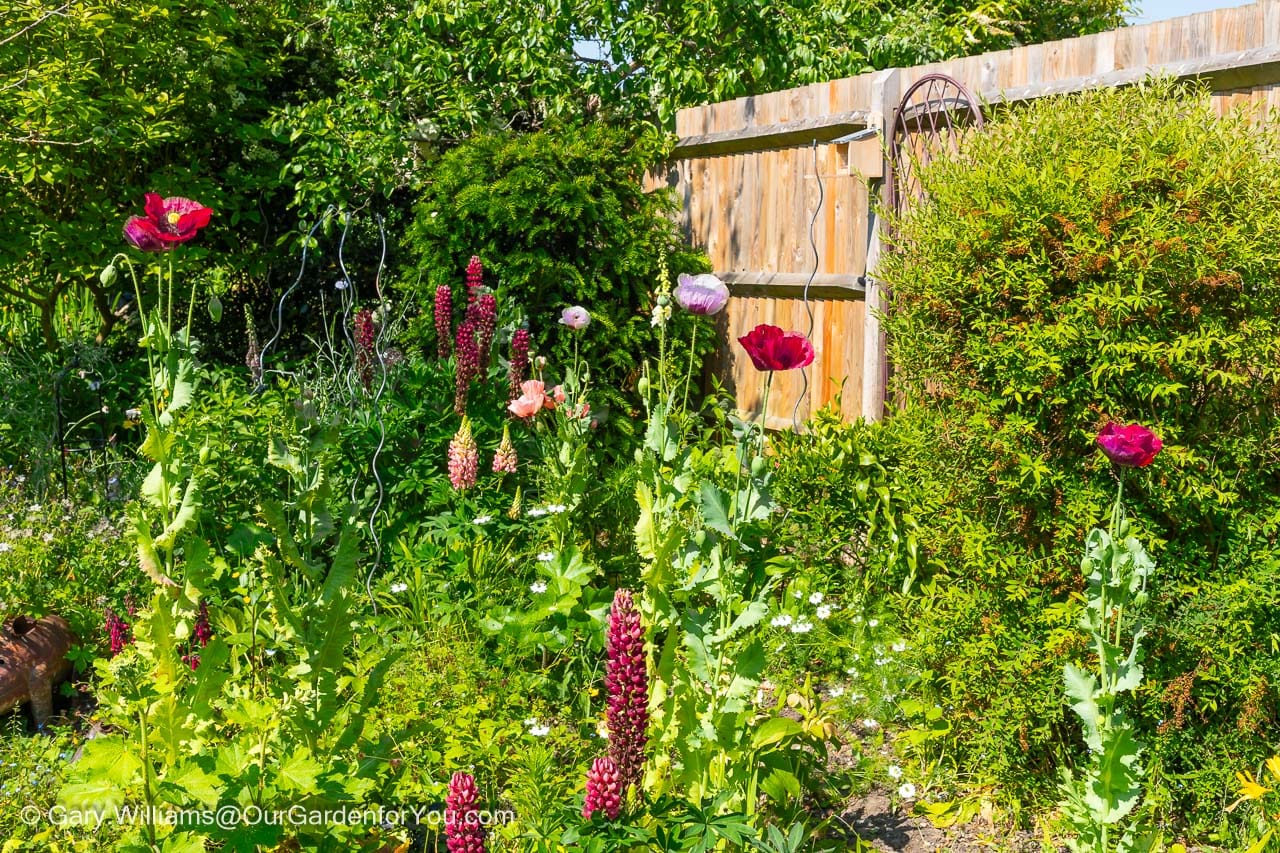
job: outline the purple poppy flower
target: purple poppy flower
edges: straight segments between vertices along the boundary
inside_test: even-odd
[[[723,310],[729,298],[729,290],[723,282],[712,274],[702,274],[695,276],[683,273],[678,276],[678,283],[674,292],[675,300],[686,310],[697,315],[713,315]]]

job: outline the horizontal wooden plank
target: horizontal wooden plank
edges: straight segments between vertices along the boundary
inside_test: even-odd
[[[1177,79],[1204,79],[1215,90],[1228,90],[1280,82],[1280,46],[1269,46],[1176,62],[1122,69],[1101,74],[1070,78],[999,90],[985,90],[978,94],[978,100],[991,103],[1024,101],[1055,95],[1136,84],[1152,76],[1165,76]]]
[[[787,147],[830,141],[867,126],[869,118],[869,110],[857,110],[789,122],[747,127],[734,130],[686,137],[679,140],[670,156],[674,159],[682,159]]]
[[[811,297],[828,297],[852,299],[862,299],[865,295],[865,285],[860,275],[821,273],[811,275],[807,273],[767,272],[747,272],[716,272],[716,276],[730,286],[731,293],[735,295],[760,295],[764,293],[781,296],[800,297],[807,285]]]

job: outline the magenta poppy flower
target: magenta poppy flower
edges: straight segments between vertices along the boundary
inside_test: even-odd
[[[146,193],[145,216],[136,216],[128,218],[124,227],[124,237],[135,247],[146,252],[161,252],[171,250],[176,244],[190,241],[198,231],[209,223],[213,210],[192,200],[181,197],[163,198],[155,193]]]
[[[729,298],[729,291],[726,285],[714,275],[704,274],[693,276],[683,272],[678,277],[678,282],[674,294],[676,301],[686,310],[697,315],[714,315],[724,308]]]
[[[1109,422],[1099,433],[1096,440],[1098,445],[1111,462],[1122,467],[1144,467],[1150,464],[1162,448],[1162,441],[1149,429],[1137,423],[1121,426]]]
[[[815,353],[812,344],[805,335],[795,332],[786,332],[777,326],[761,324],[739,339],[739,343],[744,347],[756,368],[763,371],[787,370],[806,367],[814,361]]]

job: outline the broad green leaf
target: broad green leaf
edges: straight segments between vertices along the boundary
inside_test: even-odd
[[[186,530],[196,519],[201,506],[199,495],[200,491],[197,478],[193,475],[188,481],[181,503],[175,516],[155,540],[155,546],[171,550],[175,545],[177,536]]]
[[[316,762],[308,749],[300,745],[292,748],[290,755],[281,763],[278,772],[282,788],[303,793],[314,793],[318,791],[317,780],[323,768]]]
[[[752,748],[757,751],[778,743],[785,739],[796,737],[803,734],[803,727],[798,721],[785,717],[774,717],[757,727],[752,737]]]

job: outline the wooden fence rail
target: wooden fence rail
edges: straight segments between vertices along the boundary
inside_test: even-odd
[[[762,321],[812,334],[817,359],[804,373],[778,377],[764,421],[769,427],[790,427],[840,396],[844,417],[878,419],[884,413],[883,366],[877,363],[878,310],[874,268],[878,242],[877,203],[885,179],[881,133],[903,93],[926,74],[944,73],[960,81],[984,103],[993,104],[1136,83],[1153,74],[1207,81],[1222,112],[1244,102],[1259,104],[1261,116],[1280,108],[1280,0],[1262,2],[1088,36],[914,67],[893,69],[680,111],[677,117],[678,140],[668,167],[651,182],[674,187],[682,201],[681,224],[691,242],[707,252],[718,275],[730,285],[732,297],[721,324],[723,343],[712,369],[736,395],[740,411],[760,415],[759,378],[734,341]]]

